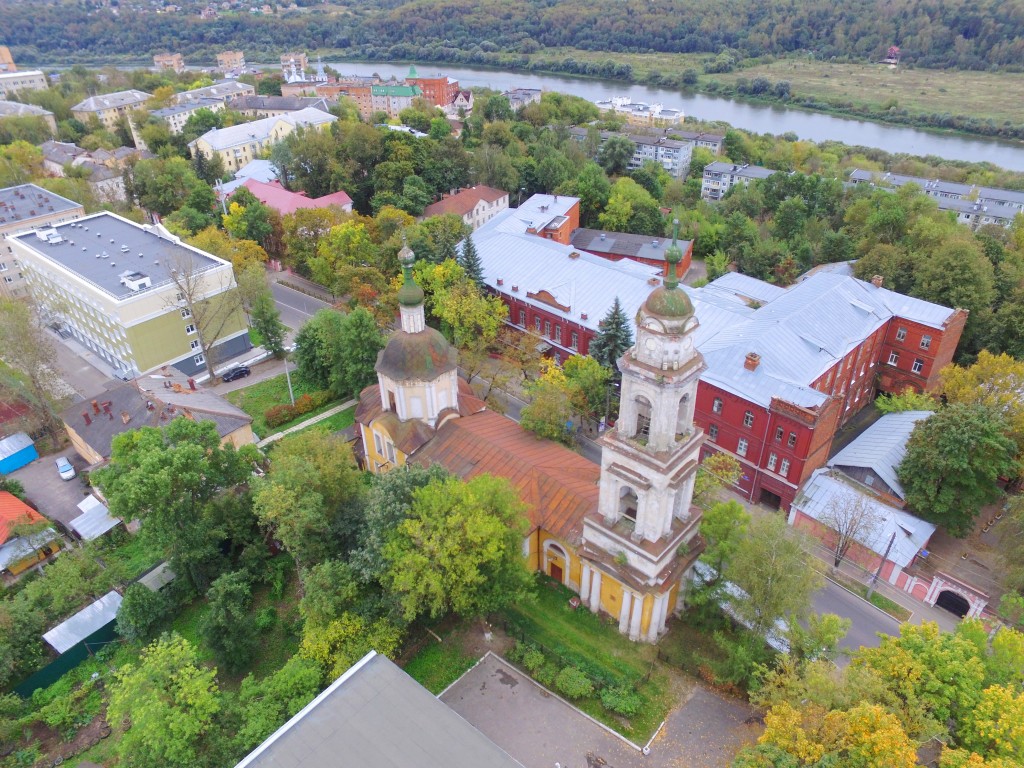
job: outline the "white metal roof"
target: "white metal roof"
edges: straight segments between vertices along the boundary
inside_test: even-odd
[[[828,466],[833,467],[849,466],[870,469],[893,489],[900,498],[904,498],[904,492],[897,476],[897,469],[906,453],[906,443],[917,422],[924,420],[933,414],[929,411],[908,411],[884,415],[828,461]]]
[[[811,476],[808,481],[799,491],[793,503],[793,507],[809,517],[819,521],[824,517],[833,499],[841,499],[848,494],[863,495],[879,519],[879,524],[872,530],[854,538],[862,545],[879,555],[883,555],[894,532],[895,536],[888,558],[901,568],[908,566],[919,551],[926,546],[937,526],[904,511],[882,503],[872,496],[863,493],[839,473],[834,473],[824,469],[817,469]]]
[[[33,442],[29,435],[23,432],[19,432],[11,435],[0,440],[0,461],[14,455],[26,448],[33,445]]]
[[[122,602],[122,596],[115,591],[111,591],[71,617],[44,634],[43,638],[58,654],[62,654],[116,618],[119,609]]]
[[[83,540],[91,541],[103,535],[121,522],[119,518],[112,517],[109,513],[108,508],[94,496],[88,495],[76,506],[84,513],[70,521],[69,525]]]
[[[313,126],[337,121],[336,117],[316,108],[308,107],[297,111],[278,116],[265,118],[220,129],[212,129],[200,137],[215,150],[222,150],[253,141],[261,142],[268,138],[277,124],[282,121],[295,126]]]
[[[100,111],[105,109],[142,104],[153,95],[139,90],[131,89],[128,90],[90,97],[71,107],[71,111]]]
[[[0,548],[0,570],[7,569],[11,564],[16,563],[39,550],[48,543],[59,536],[53,528],[48,528],[25,536],[20,536],[7,540]]]

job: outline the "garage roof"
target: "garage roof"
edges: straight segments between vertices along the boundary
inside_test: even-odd
[[[70,521],[69,525],[83,540],[90,541],[98,538],[121,522],[119,518],[112,517],[109,513],[108,508],[94,496],[90,495],[81,501],[77,506],[84,513]]]
[[[59,655],[64,653],[115,619],[122,601],[122,596],[115,591],[111,591],[54,628],[44,634],[43,638]]]

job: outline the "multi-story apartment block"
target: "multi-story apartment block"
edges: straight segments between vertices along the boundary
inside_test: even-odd
[[[509,101],[511,108],[516,111],[530,104],[541,102],[542,93],[541,89],[519,88],[508,90],[502,93]]]
[[[172,134],[180,134],[189,118],[200,110],[205,109],[215,112],[222,111],[225,107],[225,102],[215,98],[207,98],[203,99],[196,99],[164,108],[150,111],[150,116],[166,123]]]
[[[447,76],[425,77],[417,77],[414,67],[406,79],[406,85],[419,87],[422,92],[423,98],[435,106],[443,108],[450,104],[454,101],[460,90],[458,81]]]
[[[204,102],[213,99],[223,102],[231,99],[255,95],[255,88],[251,85],[234,80],[221,80],[211,85],[196,89],[185,91],[175,95],[175,104],[185,104],[193,102]]]
[[[88,98],[70,108],[73,116],[84,123],[88,123],[91,118],[96,118],[105,129],[110,130],[114,129],[122,117],[128,117],[134,111],[142,107],[151,98],[151,94],[133,89]]]
[[[938,371],[951,361],[968,313],[905,296],[884,288],[880,277],[871,283],[823,270],[786,289],[731,272],[701,289],[685,289],[696,310],[699,328],[694,341],[707,363],[697,392],[695,421],[709,436],[703,451],[724,451],[734,456],[744,469],[738,487],[749,499],[789,507],[801,482],[825,463],[835,433],[880,391],[931,390],[938,386]],[[500,213],[473,234],[487,287],[509,306],[509,325],[538,337],[548,354],[560,361],[573,354],[585,354],[604,317],[617,299],[628,318],[635,315],[664,270],[627,260],[613,261],[536,234],[539,202],[531,198],[527,205]]]
[[[462,190],[426,207],[423,212],[423,218],[448,214],[458,214],[467,226],[474,230],[480,227],[509,206],[509,197],[507,192],[482,185]]]
[[[158,69],[166,69],[174,71],[176,73],[180,73],[185,71],[185,63],[180,53],[165,53],[154,55],[153,58],[154,66]]]
[[[721,200],[732,187],[741,184],[747,187],[754,180],[766,178],[772,175],[777,171],[747,164],[741,165],[718,161],[708,164],[704,169],[702,182],[701,197],[706,200],[713,201]]]
[[[46,89],[48,85],[46,78],[42,71],[36,70],[29,70],[23,71],[17,70],[0,74],[0,98],[6,99],[22,91]]]
[[[412,106],[413,99],[423,96],[421,89],[415,85],[374,85],[370,87],[371,93],[371,114],[378,111],[386,113],[389,118],[397,118],[401,111]]]
[[[9,49],[7,46],[0,46],[0,73],[11,73],[17,71],[17,68]]]
[[[208,367],[203,352],[204,340],[216,353],[215,364],[251,349],[246,320],[230,263],[186,244],[159,227],[141,226],[107,211],[9,238],[15,255],[24,268],[34,299],[47,311],[50,320],[62,323],[73,336],[122,376],[136,375],[168,364],[191,376]]]
[[[629,134],[601,131],[600,136],[601,146],[612,136],[624,136],[634,143],[634,153],[629,164],[630,171],[639,168],[647,161],[656,162],[675,178],[684,178],[688,175],[694,147],[707,145],[712,139],[704,140],[704,144],[698,144],[696,139],[676,139],[680,132],[671,131],[672,139],[665,135]],[[586,128],[576,127],[570,129],[570,135],[581,143],[586,141],[589,132]],[[691,134],[695,136],[704,134]]]
[[[627,97],[617,97],[605,101],[595,102],[599,109],[612,111],[617,115],[626,119],[628,123],[635,125],[663,127],[672,127],[682,123],[685,115],[681,109],[667,108],[658,103],[649,104],[642,102],[634,102]]]
[[[685,131],[673,128],[666,131],[672,138],[691,142],[694,146],[710,150],[714,155],[722,155],[724,144],[724,135],[701,132]]]
[[[216,55],[217,67],[219,70],[227,72],[239,71],[245,68],[246,62],[244,52],[240,50],[220,52]]]
[[[950,210],[955,212],[959,221],[974,228],[987,224],[998,224],[1005,227],[1010,226],[1017,215],[1024,212],[1024,191],[1000,189],[890,173],[881,173],[856,169],[850,172],[850,182],[855,185],[867,185],[884,189],[896,189],[908,184],[917,184],[925,194],[936,199],[941,210]]]
[[[29,290],[22,266],[15,254],[8,238],[20,233],[49,225],[63,223],[84,216],[84,209],[82,205],[32,184],[0,189],[0,294],[15,298],[27,297]]]
[[[296,69],[301,72],[309,68],[309,61],[306,53],[300,52],[283,53],[280,57],[280,62],[283,73],[287,76],[292,71]]]
[[[259,118],[274,117],[296,112],[309,108],[316,109],[326,113],[330,109],[326,99],[321,97],[299,97],[247,95],[230,99],[227,107],[248,117]]]
[[[53,113],[34,105],[26,104],[10,101],[0,100],[0,120],[12,117],[34,117],[41,118],[46,124],[52,132],[56,132],[56,122]]]
[[[307,108],[296,112],[221,129],[213,129],[189,144],[192,153],[201,152],[210,160],[216,155],[221,157],[226,170],[235,171],[261,155],[265,151],[299,127],[309,130],[322,130],[338,119],[334,116],[313,108]]]

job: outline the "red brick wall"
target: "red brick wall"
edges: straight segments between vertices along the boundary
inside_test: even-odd
[[[938,386],[938,375],[941,368],[950,363],[963,331],[967,316],[966,310],[958,310],[949,319],[943,328],[938,329],[898,317],[891,319],[880,354],[879,389],[886,392],[897,393],[911,387],[917,391],[929,391]],[[913,369],[919,360],[921,370],[916,373]],[[896,357],[895,364],[889,363],[894,353]],[[927,342],[927,348],[921,346]]]

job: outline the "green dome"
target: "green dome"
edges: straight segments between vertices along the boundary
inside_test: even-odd
[[[685,292],[677,287],[673,288],[668,288],[664,286],[658,286],[649,296],[645,304],[645,309],[648,314],[666,318],[681,318],[693,316],[695,311],[689,296]]]
[[[427,327],[422,331],[415,333],[397,331],[393,333],[384,349],[379,353],[375,370],[396,381],[419,381],[432,380],[444,373],[453,370],[457,367],[457,352],[438,330]]]
[[[416,307],[424,302],[424,293],[422,289],[415,281],[413,277],[412,268],[415,259],[413,251],[405,244],[397,256],[402,267],[404,277],[403,284],[397,294],[397,299],[400,304],[407,307]]]

